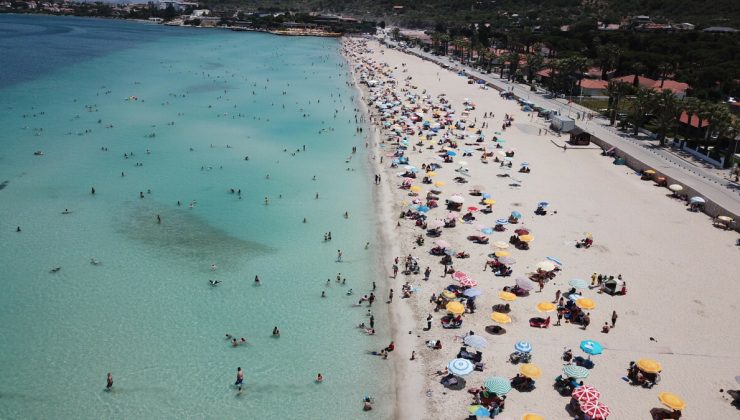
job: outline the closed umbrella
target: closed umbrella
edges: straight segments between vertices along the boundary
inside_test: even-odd
[[[570,279],[569,284],[573,287],[577,289],[586,289],[588,288],[588,284],[585,280],[581,279]]]
[[[603,351],[603,346],[599,342],[592,340],[585,340],[580,343],[580,349],[586,353],[590,355],[600,355]]]
[[[479,289],[475,288],[469,288],[464,291],[463,294],[464,295],[468,297],[476,297],[481,295],[482,293],[483,292]]]
[[[540,312],[542,313],[555,311],[557,308],[553,303],[544,301],[546,302],[541,302],[536,305],[536,309]]]
[[[462,303],[455,301],[451,302],[449,302],[446,306],[446,310],[451,313],[457,315],[463,314],[465,311],[465,307]]]
[[[572,393],[572,397],[580,403],[591,401],[597,401],[601,396],[600,392],[591,386],[584,385],[578,387],[574,389]]]
[[[533,379],[538,379],[541,375],[541,369],[537,365],[530,363],[525,364],[521,364],[519,369],[519,373],[526,377]]]
[[[682,398],[675,394],[668,392],[661,392],[658,397],[661,402],[666,406],[674,410],[683,410],[686,405]]]
[[[482,349],[488,347],[488,342],[484,337],[476,335],[467,335],[463,340],[466,345],[473,347],[477,349]]]
[[[498,297],[503,300],[506,301],[512,301],[516,300],[517,296],[514,294],[510,292],[507,292],[501,291],[498,293]]]
[[[496,322],[499,323],[504,324],[509,323],[511,322],[511,318],[507,315],[503,313],[497,312],[493,312],[491,315],[491,319]]]
[[[515,343],[514,347],[516,351],[524,353],[528,353],[532,351],[532,344],[526,341],[517,341],[519,342]]]
[[[483,385],[489,392],[494,393],[499,396],[505,395],[512,390],[509,379],[501,377],[491,377],[484,381]]]
[[[636,362],[637,367],[641,370],[648,373],[659,373],[662,369],[662,365],[658,362],[654,360],[650,359],[641,359]]]
[[[448,364],[448,371],[453,374],[462,376],[471,373],[474,369],[474,364],[468,359],[457,358],[452,360]]]
[[[576,300],[576,304],[579,308],[588,310],[595,309],[596,305],[594,301],[592,299],[588,298],[581,298]]]
[[[534,285],[532,281],[528,279],[522,277],[518,277],[515,281],[517,286],[521,289],[526,291],[530,291],[532,290]]]
[[[600,401],[587,401],[580,406],[582,412],[587,415],[593,420],[602,420],[606,419],[610,414],[610,408]]]
[[[573,365],[565,365],[562,370],[565,375],[571,378],[578,379],[588,378],[590,371],[586,368],[581,366]]]

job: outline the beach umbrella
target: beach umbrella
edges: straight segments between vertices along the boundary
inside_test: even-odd
[[[443,296],[448,299],[453,299],[457,297],[455,293],[451,291],[447,290],[446,290],[442,292],[442,296]]]
[[[448,364],[448,371],[453,374],[462,376],[471,373],[474,369],[474,364],[468,359],[457,358],[452,360]]]
[[[450,202],[458,204],[463,204],[464,202],[464,198],[461,196],[457,195],[453,195],[447,200]]]
[[[542,313],[555,311],[557,309],[555,305],[553,303],[544,301],[546,302],[541,302],[536,305],[536,309],[540,312]]]
[[[468,162],[466,161],[460,161],[459,160],[458,165],[463,166],[467,166],[468,164]]]
[[[682,186],[678,184],[672,184],[668,187],[671,191],[675,192],[679,192],[683,190],[684,189],[683,186]]]
[[[543,261],[538,263],[536,267],[538,270],[547,271],[547,272],[551,271],[555,269],[555,265],[553,262],[549,261]]]
[[[444,186],[446,184],[442,181],[438,181],[434,183],[435,186],[440,188]]]
[[[483,385],[489,392],[498,394],[496,396],[501,396],[506,394],[512,390],[509,379],[501,377],[491,377],[484,381]]]
[[[521,289],[527,291],[531,291],[533,288],[533,282],[528,279],[523,277],[519,277],[515,279],[516,286],[517,286]]]
[[[592,340],[585,340],[580,343],[580,349],[586,353],[590,355],[600,355],[603,351],[603,346],[599,342]]]
[[[592,299],[588,298],[581,298],[576,300],[576,304],[579,308],[588,310],[595,309],[596,305],[594,301]]]
[[[483,292],[479,289],[475,288],[469,288],[464,291],[463,294],[464,295],[468,297],[476,297],[481,295],[482,293]]]
[[[455,301],[451,302],[449,302],[446,306],[446,310],[451,313],[456,315],[460,315],[464,313],[465,311],[465,307],[462,303]]]
[[[519,240],[520,240],[523,242],[530,242],[534,240],[534,239],[533,235],[529,234],[525,235],[523,235],[519,236]]]
[[[587,401],[580,406],[582,412],[587,415],[593,420],[601,420],[606,419],[610,414],[610,408],[600,401]]]
[[[480,228],[480,232],[485,234],[488,235],[492,234],[493,233],[493,229],[489,227],[485,227],[481,229]]]
[[[526,235],[531,233],[529,229],[524,228],[521,228],[514,230],[515,234],[520,235]]]
[[[497,294],[499,298],[505,301],[512,301],[516,300],[517,296],[515,294],[510,292],[501,291]]]
[[[477,207],[472,206],[467,208],[467,210],[470,212],[475,212],[479,210]]]
[[[522,214],[520,212],[516,211],[512,211],[511,213],[511,217],[517,219],[521,218],[522,216]]]
[[[473,347],[477,349],[482,349],[488,347],[488,342],[484,337],[476,335],[467,335],[463,340],[466,345]]]
[[[477,282],[468,277],[469,278],[465,278],[459,281],[460,285],[464,287],[474,287],[478,285]]]
[[[468,412],[472,415],[478,417],[490,417],[490,411],[483,406],[479,405],[472,405],[468,407]]]
[[[575,388],[572,393],[572,397],[580,403],[591,401],[597,401],[601,396],[600,392],[590,386],[584,385]]]
[[[442,248],[448,248],[451,246],[447,241],[439,239],[434,242],[436,245]]]
[[[690,203],[693,204],[703,204],[706,202],[704,198],[696,196],[690,199]]]
[[[505,219],[501,218],[496,220],[496,224],[505,225],[509,224],[508,219]]]
[[[438,174],[434,171],[430,171],[425,174],[425,175],[429,177],[433,177],[437,175]]]
[[[532,344],[526,341],[519,341],[515,343],[514,347],[516,351],[524,353],[528,353],[532,351]]]
[[[453,156],[453,157],[457,155],[457,153],[453,151],[447,151],[447,155],[449,156]]]
[[[506,256],[508,257],[504,257],[498,258],[498,261],[503,264],[508,265],[512,265],[516,263],[516,260],[512,257]]]
[[[656,171],[652,169],[649,169],[642,172],[644,173],[642,174],[646,174],[651,175],[656,173]]]
[[[500,249],[506,249],[510,247],[509,243],[502,241],[495,241],[494,243],[493,241],[493,246]]]
[[[519,373],[526,377],[533,379],[538,379],[541,375],[541,369],[536,365],[531,363],[521,364],[519,369]]]
[[[410,187],[410,191],[417,193],[421,191],[423,189],[420,186],[416,185]]]
[[[499,323],[504,324],[509,323],[511,322],[511,318],[507,315],[503,313],[497,312],[493,312],[491,315],[491,319],[496,322]]]
[[[587,368],[580,366],[570,364],[564,366],[562,370],[565,375],[571,378],[578,379],[588,378],[590,372]]]
[[[581,279],[570,279],[569,284],[573,287],[577,289],[586,289],[588,288],[588,284],[585,280]]]
[[[545,201],[541,201],[537,203],[538,207],[542,207],[544,208],[548,206],[549,206],[549,202]]]
[[[487,193],[483,193],[481,197],[484,199],[488,199],[492,197],[491,194]]]
[[[507,257],[511,255],[511,253],[505,250],[498,250],[493,254],[497,257]]]
[[[641,370],[648,373],[659,373],[662,369],[662,365],[658,362],[654,360],[650,359],[641,359],[636,362],[637,367]]]
[[[457,271],[452,274],[452,278],[458,281],[460,281],[464,279],[468,279],[469,277],[470,276],[466,273],[461,271]]]
[[[717,217],[717,219],[723,222],[731,222],[733,219],[731,217],[723,215],[721,215]]]
[[[682,398],[675,394],[668,392],[661,392],[658,397],[661,402],[666,406],[674,410],[683,410],[686,405]]]
[[[526,414],[522,415],[521,420],[544,420],[546,419],[542,416],[537,414],[531,413],[524,413]]]
[[[492,205],[496,203],[497,202],[493,199],[491,198],[487,198],[483,200],[483,203],[487,205]]]
[[[430,209],[430,207],[425,205],[422,205],[417,208],[417,210],[420,212],[425,213],[429,211]]]

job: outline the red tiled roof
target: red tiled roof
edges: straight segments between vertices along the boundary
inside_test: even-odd
[[[656,81],[655,85],[654,83],[653,89],[657,90],[661,90],[668,89],[675,93],[685,93],[689,86],[688,84],[668,79],[663,81],[663,86],[661,89],[661,81]]]
[[[600,80],[586,79],[582,79],[581,82],[581,87],[587,89],[606,89],[608,85],[607,81]]]
[[[691,118],[691,126],[696,128],[700,128],[699,125],[699,118],[695,113]],[[684,124],[688,124],[688,115],[686,112],[682,112],[680,116],[679,121]],[[701,128],[703,128],[709,125],[710,124],[709,120],[705,120],[707,119],[701,121]]]

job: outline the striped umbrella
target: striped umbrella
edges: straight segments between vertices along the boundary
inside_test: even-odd
[[[528,353],[532,351],[532,347],[530,343],[525,341],[518,341],[515,345],[514,347],[516,351],[524,353]]]
[[[601,420],[606,419],[610,414],[610,408],[600,401],[589,401],[584,403],[580,407],[582,412],[587,415],[594,420]]]
[[[459,281],[460,285],[464,287],[474,287],[478,285],[478,283],[470,278],[469,277]]]
[[[465,344],[477,349],[481,349],[487,347],[488,343],[484,337],[476,335],[468,335],[463,340]]]
[[[448,371],[455,375],[466,375],[470,373],[474,370],[474,366],[472,362],[466,359],[457,358],[452,360],[448,363]]]
[[[582,404],[586,402],[593,401],[597,401],[601,395],[599,391],[594,388],[590,386],[583,385],[583,386],[576,387],[572,393],[572,397]]]
[[[573,287],[577,289],[586,289],[588,288],[588,284],[585,280],[581,279],[570,279],[569,284]]]
[[[512,390],[509,379],[501,377],[492,377],[487,379],[486,379],[483,385],[489,392],[495,393],[499,396],[505,395]]]
[[[589,377],[589,370],[581,366],[573,365],[565,365],[562,370],[565,375],[571,378],[577,379],[581,379]]]

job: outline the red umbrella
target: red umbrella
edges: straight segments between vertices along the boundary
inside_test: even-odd
[[[581,404],[581,411],[592,419],[595,420],[602,420],[607,418],[610,414],[610,409],[606,405],[599,401],[589,401]]]
[[[461,281],[465,279],[469,279],[469,278],[468,274],[465,273],[460,271],[457,271],[452,274],[453,279],[458,280],[456,281]]]
[[[597,401],[601,395],[599,391],[592,387],[584,385],[585,386],[580,386],[574,389],[572,393],[572,397],[578,401],[579,403],[583,403],[591,401]]]
[[[522,229],[519,229],[515,230],[515,233],[520,236],[530,234],[529,230],[521,228]]]
[[[474,212],[479,210],[478,209],[477,207],[471,207],[473,206],[469,207],[466,209],[470,212]]]

